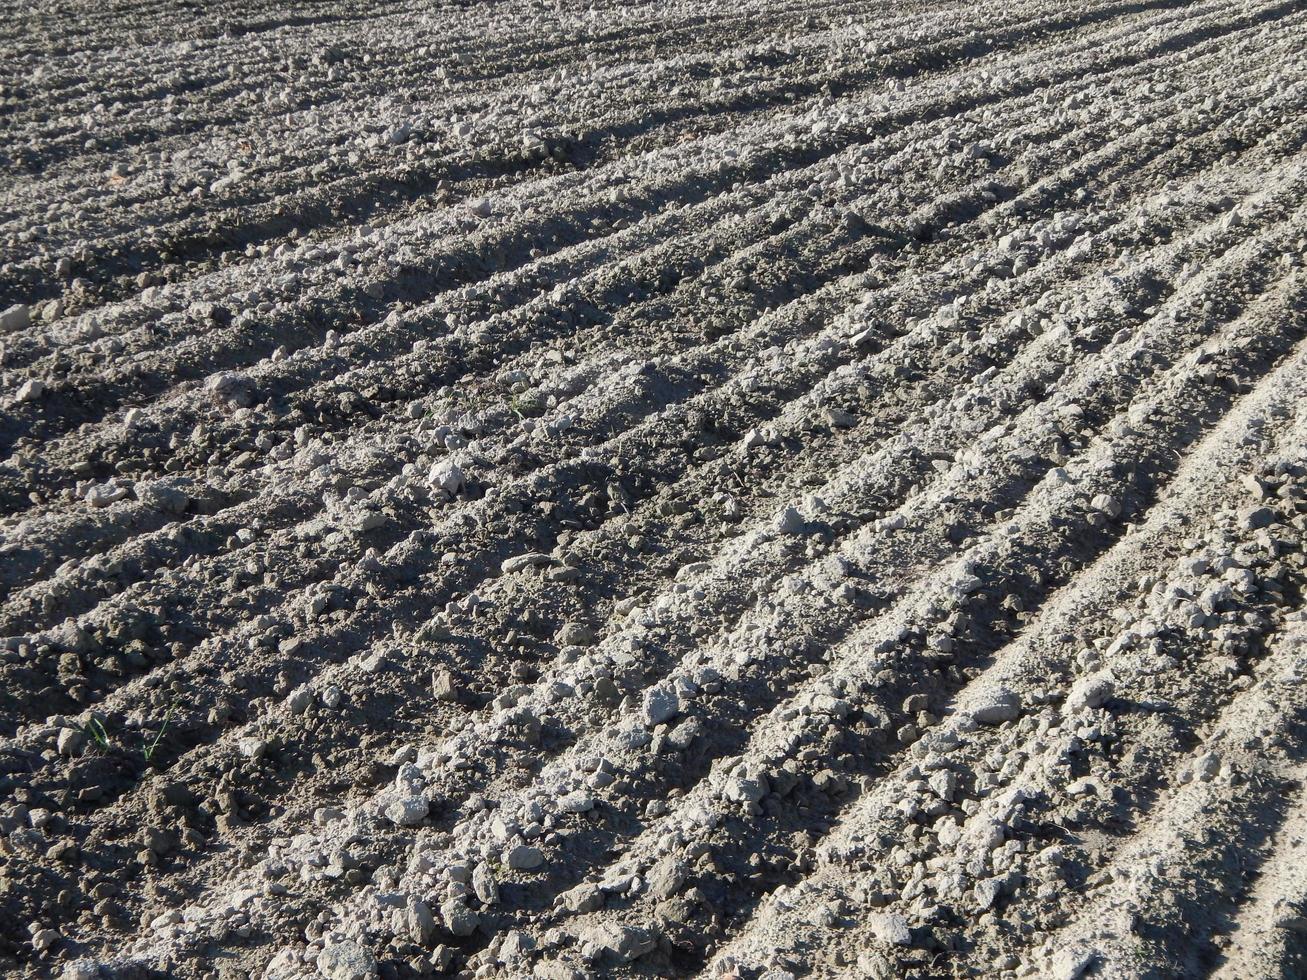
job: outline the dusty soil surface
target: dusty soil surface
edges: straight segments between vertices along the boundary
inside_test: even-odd
[[[13,977],[330,978],[485,977],[1266,978],[1307,976],[1307,534],[1307,6],[1279,1],[728,2],[232,3],[6,3],[0,55],[0,970]]]

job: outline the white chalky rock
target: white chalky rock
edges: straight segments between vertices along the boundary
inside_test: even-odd
[[[414,943],[423,947],[428,947],[436,933],[436,922],[430,908],[426,902],[410,898],[410,902],[404,913],[404,925],[409,938]]]
[[[190,503],[190,498],[187,493],[162,481],[137,483],[133,489],[139,502],[152,509],[163,513],[176,514],[182,513]]]
[[[27,328],[31,324],[30,308],[24,304],[15,304],[0,312],[0,332],[11,332]]]
[[[761,774],[751,777],[743,772],[732,777],[726,784],[724,792],[727,799],[737,802],[752,804],[757,804],[766,796],[769,788],[766,776]]]
[[[904,946],[911,946],[911,933],[906,919],[903,915],[894,913],[874,913],[870,916],[869,921],[873,934],[881,941],[891,945]]]
[[[1120,515],[1122,511],[1122,506],[1119,500],[1112,496],[1107,494],[1099,494],[1094,497],[1091,502],[1091,507],[1095,510],[1101,512],[1110,518],[1114,518]]]
[[[511,574],[530,567],[536,567],[553,563],[553,559],[549,555],[538,552],[530,552],[525,554],[514,556],[504,560],[501,564],[501,573],[506,574]]]
[[[57,750],[60,755],[67,756],[73,756],[79,754],[85,742],[85,736],[81,731],[75,728],[66,727],[60,729],[57,739]]]
[[[1200,782],[1209,782],[1219,774],[1221,766],[1221,756],[1215,752],[1207,752],[1194,763],[1193,778]]]
[[[1073,712],[1101,707],[1115,694],[1115,685],[1113,679],[1106,675],[1094,675],[1080,680],[1073,686],[1066,700],[1066,711]]]
[[[585,926],[577,937],[584,955],[596,958],[606,954],[621,962],[629,962],[652,950],[657,944],[655,938],[645,930],[612,922],[601,921]]]
[[[574,645],[585,646],[594,642],[594,633],[592,629],[583,623],[577,622],[568,622],[561,627],[556,635],[556,641],[562,646],[569,646]]]
[[[392,801],[387,805],[384,812],[387,819],[399,826],[415,826],[421,824],[429,812],[429,803],[424,797],[406,797]]]
[[[183,920],[180,911],[174,909],[159,915],[150,921],[150,928],[155,931],[160,931],[177,924]]]
[[[779,515],[776,522],[776,531],[785,534],[798,534],[803,530],[805,522],[803,517],[795,507],[787,506]]]
[[[1078,949],[1069,949],[1057,954],[1046,975],[1052,980],[1079,980],[1099,957],[1095,952]]]
[[[97,980],[100,974],[99,964],[93,959],[83,958],[67,963],[62,972],[62,980]]]
[[[107,483],[92,487],[86,494],[85,500],[92,508],[103,508],[127,497],[130,493],[126,488]]]
[[[397,791],[406,796],[419,796],[424,788],[426,783],[425,775],[422,769],[413,762],[405,762],[400,764],[394,779],[394,785]]]
[[[457,701],[458,695],[457,689],[453,675],[447,670],[433,671],[432,682],[433,695],[439,700],[447,702]]]
[[[482,904],[488,906],[498,904],[499,896],[497,884],[489,865],[483,861],[473,870],[471,882],[473,892]]]
[[[1002,893],[1005,881],[1003,878],[990,878],[977,883],[973,890],[973,894],[978,908],[983,910],[990,908]]]
[[[558,808],[561,813],[583,813],[593,809],[595,802],[593,797],[586,793],[579,791],[564,795],[558,801]]]
[[[211,377],[205,386],[218,401],[238,407],[248,407],[254,403],[255,389],[254,382],[247,376],[232,372],[224,372]]]
[[[285,702],[288,709],[292,714],[301,714],[308,709],[313,699],[311,690],[306,686],[301,686],[290,693]]]
[[[646,727],[652,727],[664,723],[679,714],[681,710],[680,698],[674,688],[666,684],[660,684],[646,691],[642,704],[641,718]]]
[[[1014,693],[1005,688],[1000,688],[980,698],[970,713],[974,720],[983,724],[999,724],[1016,719],[1020,714],[1020,701]]]
[[[432,466],[428,476],[428,482],[435,488],[443,491],[452,497],[465,487],[465,475],[459,466],[451,460],[440,460]]]
[[[513,870],[533,870],[541,866],[544,862],[544,855],[538,848],[528,845],[517,845],[509,850],[505,857],[508,867]]]
[[[534,948],[536,940],[520,930],[511,930],[505,937],[496,956],[497,962],[501,964],[506,964],[520,960]]]
[[[21,403],[29,402],[37,400],[42,397],[46,389],[44,382],[39,379],[29,379],[19,388],[16,394],[16,400]]]
[[[316,963],[320,975],[330,980],[373,980],[378,976],[377,962],[372,953],[357,943],[348,941],[328,944],[318,956]]]
[[[585,914],[596,911],[603,906],[605,899],[604,894],[598,886],[592,883],[582,883],[559,895],[559,901],[564,908],[574,913]]]
[[[466,902],[459,898],[452,898],[445,901],[440,907],[441,917],[450,933],[457,937],[463,937],[470,936],[476,929],[480,921],[478,914],[467,906]]]

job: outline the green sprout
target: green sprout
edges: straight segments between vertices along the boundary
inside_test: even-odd
[[[144,757],[147,762],[150,761],[159,743],[167,729],[173,715],[175,708],[175,702],[171,702],[162,724],[154,739],[145,746],[144,751]]]
[[[84,727],[85,733],[102,749],[107,750],[109,747],[109,740],[107,732],[102,722],[96,717],[92,716],[90,720]]]

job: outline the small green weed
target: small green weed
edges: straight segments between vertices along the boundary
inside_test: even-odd
[[[161,726],[155,737],[144,746],[143,753],[146,762],[150,761],[159,743],[167,729],[175,710],[176,702],[171,702]]]
[[[85,734],[97,744],[102,750],[108,750],[110,746],[108,734],[102,722],[97,717],[92,717],[84,727]]]

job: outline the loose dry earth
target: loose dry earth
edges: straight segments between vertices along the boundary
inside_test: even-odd
[[[558,2],[258,4],[78,0],[4,6],[0,147],[0,966],[14,977],[546,977],[1283,977],[1307,972],[1307,149],[1307,6],[1299,2]]]

